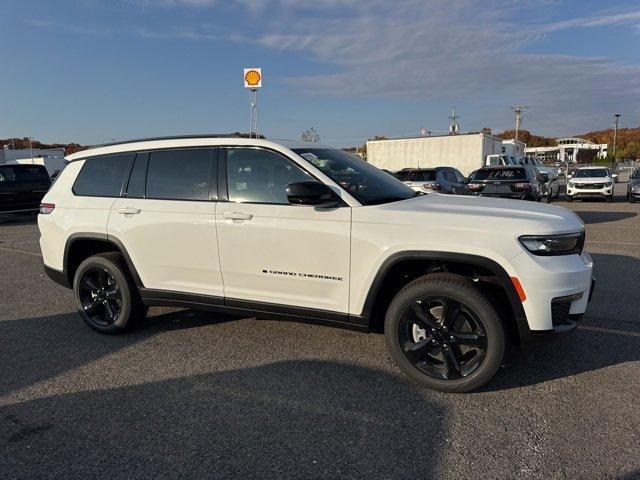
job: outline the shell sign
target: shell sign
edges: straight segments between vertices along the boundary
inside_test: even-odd
[[[261,68],[244,68],[244,88],[256,89],[262,87],[262,79]]]

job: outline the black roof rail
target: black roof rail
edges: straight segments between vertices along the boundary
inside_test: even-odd
[[[107,143],[92,145],[91,148],[95,148],[120,145],[139,142],[152,141],[172,140],[206,138],[250,138],[249,134],[235,132],[228,134],[199,134],[177,135],[170,136],[150,137],[126,140]],[[258,139],[264,139],[267,137],[260,135]]]

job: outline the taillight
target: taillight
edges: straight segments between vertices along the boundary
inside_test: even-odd
[[[41,203],[40,206],[40,214],[51,214],[55,207],[55,204],[49,203]]]
[[[440,190],[441,186],[440,185],[436,183],[431,183],[433,184],[425,184],[422,186],[426,189],[436,190]]]
[[[468,189],[472,191],[476,191],[481,189],[482,185],[483,184],[475,183],[469,183],[468,185]]]
[[[514,184],[514,188],[517,190],[530,190],[531,188],[531,184],[527,182],[522,182]]]

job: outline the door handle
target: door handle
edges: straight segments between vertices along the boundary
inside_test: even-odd
[[[223,218],[227,219],[236,220],[251,220],[254,216],[251,214],[239,212],[223,212],[222,214]]]
[[[141,209],[130,207],[123,207],[125,208],[121,208],[117,209],[117,213],[127,215],[132,215],[141,213]]]

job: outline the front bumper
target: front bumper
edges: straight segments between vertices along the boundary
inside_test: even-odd
[[[576,188],[569,185],[567,188],[567,195],[575,198],[580,197],[609,197],[613,195],[613,186],[596,189],[580,188]]]
[[[581,255],[551,256],[543,257],[524,252],[512,260],[516,273],[526,294],[526,299],[521,303],[527,320],[517,322],[521,343],[534,343],[553,337],[561,337],[572,332],[578,326],[580,318],[585,312],[594,287],[592,270],[593,262],[589,254],[584,250]]]

